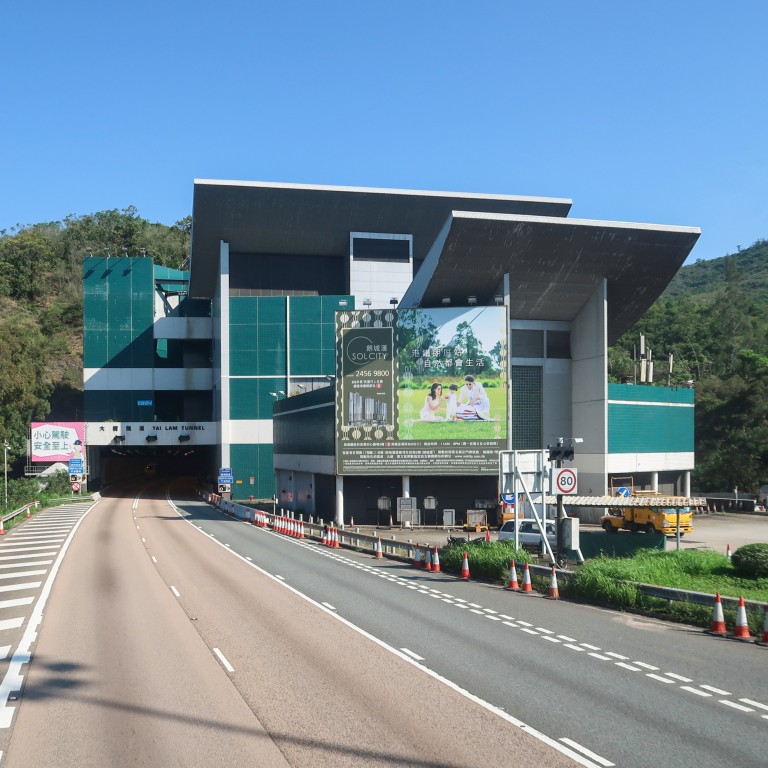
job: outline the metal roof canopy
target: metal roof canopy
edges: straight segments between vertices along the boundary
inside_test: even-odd
[[[222,239],[230,244],[230,252],[335,256],[348,256],[350,232],[413,234],[414,261],[418,263],[425,257],[453,209],[499,213],[512,213],[541,216],[567,216],[572,204],[570,199],[427,191],[195,179],[194,185],[191,258],[190,296],[209,299],[214,292],[218,272],[219,244]]]
[[[612,343],[635,324],[661,294],[689,255],[700,234],[699,228],[523,215],[453,211],[428,256],[402,300],[401,306],[437,307],[445,297],[458,306],[465,306],[468,294],[475,296],[479,305],[492,304],[501,287],[504,274],[510,274],[511,314],[516,319],[571,321],[577,316],[603,278],[607,279],[608,344]]]
[[[565,505],[577,507],[613,507],[617,508],[636,507],[658,507],[667,508],[706,507],[706,499],[698,497],[660,496],[625,497],[621,496],[570,496],[564,495],[563,500]],[[546,496],[546,504],[557,504],[557,496]]]

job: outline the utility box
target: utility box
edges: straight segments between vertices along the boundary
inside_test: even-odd
[[[569,550],[576,550],[580,549],[580,536],[579,519],[574,517],[566,517],[558,520],[558,523],[564,528],[563,537],[565,547]]]
[[[443,509],[443,527],[455,527],[455,509]]]

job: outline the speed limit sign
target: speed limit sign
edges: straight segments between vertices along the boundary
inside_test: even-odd
[[[577,470],[573,468],[562,468],[556,470],[554,476],[554,493],[561,495],[575,495],[577,492]]]

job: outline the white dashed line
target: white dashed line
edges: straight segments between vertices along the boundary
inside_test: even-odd
[[[281,576],[282,575],[275,574],[275,578],[281,581],[285,581],[285,577]]]
[[[639,667],[653,671],[658,671],[659,668],[655,666],[642,662],[638,661],[634,661],[633,664]]]
[[[547,635],[543,635],[542,639],[549,641],[553,643],[557,643],[558,644],[562,642],[558,639]]]
[[[335,611],[337,610],[334,606],[329,603],[325,602],[322,602],[321,604],[330,610]]]
[[[562,635],[557,635],[558,638],[566,642],[570,642],[572,643],[577,642],[576,639],[568,636]]]
[[[688,683],[693,682],[692,679],[673,673],[664,673],[665,675],[679,681]]]
[[[564,647],[580,652],[586,652],[586,649],[583,648],[572,643],[566,643]]]
[[[727,696],[732,695],[731,693],[717,688],[712,686],[706,685],[700,685],[701,688],[709,691],[719,695]],[[746,701],[743,698],[742,701]],[[751,703],[747,701],[746,703]],[[768,709],[768,707],[765,708]]]
[[[616,666],[617,666],[621,667],[630,671],[641,671],[639,667],[623,662],[616,662]]]
[[[520,627],[521,632],[522,631],[530,634],[539,636],[540,633],[533,629],[531,629],[524,627]]]
[[[598,651],[603,650],[599,647],[598,647],[585,643],[581,643],[582,646],[587,649],[593,651]]]
[[[408,655],[412,658],[418,661],[424,661],[425,659],[412,651],[406,648],[401,648],[400,650]]]
[[[724,699],[719,701],[720,703],[730,707],[737,710],[744,712],[755,712],[754,708],[748,707],[729,700]]]
[[[178,598],[181,596],[179,592],[175,587],[172,584],[170,588],[174,595]]]
[[[684,690],[702,697],[711,697],[713,694],[694,688],[690,686],[681,686],[681,690]]]
[[[626,661],[630,657],[613,652],[606,651],[606,655],[607,655],[613,658]]]
[[[768,705],[763,704],[759,702],[754,701],[750,699],[743,698],[738,700],[739,701],[757,708],[764,710],[768,710]],[[704,687],[706,686],[701,686]]]
[[[158,561],[157,560],[154,556],[151,556],[152,561],[153,561],[156,565]]]
[[[668,678],[658,675],[652,673],[648,673],[647,676],[660,682],[668,684],[674,684],[674,681]]]

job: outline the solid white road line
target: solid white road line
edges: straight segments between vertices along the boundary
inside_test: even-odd
[[[51,551],[52,549],[54,552],[58,545],[30,546],[23,545],[23,546],[8,544],[0,547],[1,552],[11,551],[15,553],[24,552],[33,552],[43,550]],[[13,550],[8,548],[13,547]],[[38,554],[33,556],[39,556]]]
[[[0,561],[22,560],[39,557],[43,556],[44,557],[52,556],[56,554],[56,549],[50,550],[45,553],[14,555],[0,556]]]
[[[337,610],[334,606],[329,603],[325,602],[323,602],[322,605],[323,605],[327,608],[332,611],[336,611]]]
[[[213,651],[217,656],[226,670],[233,674],[234,669],[218,648],[213,648]]]
[[[414,659],[418,661],[424,661],[425,659],[412,651],[406,648],[399,649]]]
[[[576,742],[568,738],[563,737],[559,739],[561,741],[585,755],[587,757],[593,760],[606,768],[616,765],[615,764],[600,756]]]
[[[0,659],[5,659],[8,655],[10,651],[11,647],[11,645],[7,645],[5,646],[1,646],[0,649]]]

